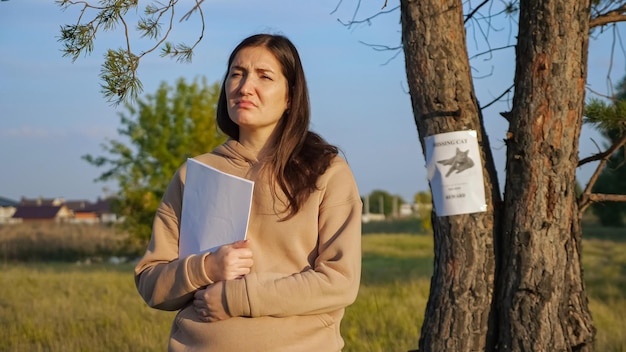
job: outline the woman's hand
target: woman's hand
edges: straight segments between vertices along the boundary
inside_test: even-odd
[[[231,317],[226,310],[223,295],[223,282],[220,281],[208,286],[204,289],[196,291],[194,295],[193,306],[201,321],[208,322],[214,322],[227,319]]]
[[[227,280],[231,280],[239,278],[249,273],[253,264],[252,253],[247,240],[242,240],[221,247],[216,251],[207,256],[204,263],[205,270],[209,278],[215,282]]]

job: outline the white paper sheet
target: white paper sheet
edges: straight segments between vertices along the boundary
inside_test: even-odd
[[[483,212],[487,210],[484,188],[481,160],[477,139],[477,133],[473,130],[458,131],[433,135],[425,138],[427,176],[431,185],[434,206],[437,216],[446,216],[471,213]]]
[[[250,215],[254,182],[249,180],[225,173],[193,159],[188,159],[183,199],[179,245],[179,259],[195,254],[214,251],[222,245],[245,239]]]

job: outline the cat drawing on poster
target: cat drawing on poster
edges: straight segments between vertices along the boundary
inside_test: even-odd
[[[467,131],[458,131],[433,135],[425,138],[427,172],[432,191],[434,208],[437,216],[446,216],[480,212],[486,211],[484,184],[476,131],[469,130]]]
[[[462,151],[458,148],[456,148],[456,152],[454,156],[450,158],[437,161],[439,163],[450,167],[447,173],[446,173],[445,177],[449,177],[453,172],[460,173],[474,166],[474,162],[468,155],[470,150]]]

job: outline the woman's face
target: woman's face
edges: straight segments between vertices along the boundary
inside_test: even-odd
[[[240,133],[259,133],[268,138],[283,115],[289,104],[288,98],[289,94],[287,80],[283,74],[281,65],[272,53],[264,47],[248,47],[240,50],[232,61],[225,84],[228,112],[231,120],[240,127]]]

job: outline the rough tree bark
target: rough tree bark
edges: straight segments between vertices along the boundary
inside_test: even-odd
[[[496,172],[473,89],[467,52],[461,0],[434,1],[418,0],[402,0],[401,7],[403,44],[406,58],[406,69],[414,116],[423,150],[425,137],[435,134],[463,130],[477,130],[480,147],[488,212],[446,217],[433,217],[435,244],[435,261],[430,294],[419,344],[421,351],[479,351],[490,350],[495,342],[490,326],[495,316],[492,305],[495,275],[494,236],[496,227],[494,204],[500,203]]]
[[[499,344],[501,350],[522,351],[573,351],[592,350],[595,332],[588,307],[581,267],[581,228],[575,189],[578,146],[583,116],[588,48],[590,5],[588,0],[521,0],[520,5],[520,23],[516,55],[515,92],[507,142],[507,167],[505,195],[503,250],[503,274],[497,285],[502,288],[498,295],[500,331]]]
[[[514,101],[507,138],[507,173],[504,204],[500,200],[495,169],[472,83],[466,41],[461,0],[401,0],[402,33],[408,82],[416,124],[423,150],[425,137],[440,133],[472,129],[477,131],[482,154],[484,181],[488,212],[433,218],[435,245],[435,262],[430,294],[419,342],[420,351],[591,351],[595,332],[588,308],[581,267],[581,230],[575,195],[575,172],[578,159],[578,146],[584,105],[590,0],[521,0]]]

